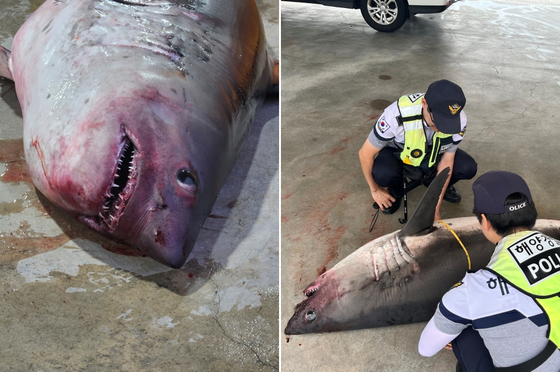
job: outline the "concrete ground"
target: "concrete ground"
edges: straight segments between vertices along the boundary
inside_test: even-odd
[[[0,371],[226,371],[279,371],[278,329],[279,193],[279,146],[278,93],[270,96],[260,113],[233,171],[219,196],[211,216],[206,222],[188,262],[182,270],[172,270],[138,254],[132,249],[109,241],[86,229],[44,199],[31,184],[23,155],[21,113],[12,82],[0,78]],[[23,22],[43,2],[38,0],[3,0],[0,12],[0,44],[10,49],[13,36]],[[269,42],[275,54],[279,55],[279,0],[259,0]]]
[[[560,29],[560,1],[486,1],[468,0],[456,3],[442,14],[416,15],[394,34],[377,33],[366,24],[359,11],[306,4],[281,2],[281,46],[282,74],[281,99],[281,328],[285,327],[296,304],[305,299],[301,291],[324,271],[370,240],[403,227],[396,220],[402,216],[402,208],[393,216],[381,215],[374,230],[368,231],[373,212],[371,197],[360,167],[358,152],[383,109],[403,94],[424,92],[431,82],[445,78],[461,85],[467,98],[468,131],[460,147],[477,159],[479,175],[489,170],[508,170],[521,174],[529,184],[541,218],[559,219],[560,213],[558,151],[560,147],[557,140],[560,105],[560,45],[557,40]],[[451,351],[443,350],[431,358],[421,357],[416,350],[423,323],[375,329],[284,337],[281,341],[281,369],[286,372],[307,371],[414,371],[447,372],[455,370],[455,360]],[[461,204],[443,203],[442,218],[469,216],[472,210],[471,180],[456,184],[463,197]],[[420,186],[410,194],[409,205],[411,212],[426,189]]]

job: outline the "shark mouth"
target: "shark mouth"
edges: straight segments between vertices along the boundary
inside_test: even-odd
[[[99,224],[103,226],[108,232],[113,232],[117,225],[135,189],[138,177],[136,157],[138,151],[129,137],[125,134],[120,145],[118,156],[118,161],[112,175],[112,182],[104,194],[105,199],[101,206],[98,214]]]
[[[304,295],[307,297],[311,297],[319,289],[320,285],[318,284],[312,284],[304,290]]]

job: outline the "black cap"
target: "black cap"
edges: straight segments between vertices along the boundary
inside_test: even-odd
[[[438,130],[446,134],[458,134],[461,130],[460,113],[466,105],[466,99],[461,88],[456,84],[447,80],[440,80],[430,84],[424,97],[433,115],[434,123]]]
[[[500,214],[515,211],[526,207],[532,200],[530,191],[525,181],[517,174],[505,171],[491,171],[482,175],[473,183],[472,188],[474,196],[474,205],[473,212],[478,211],[485,214]],[[505,205],[506,198],[513,193],[522,193],[527,199],[515,205]]]

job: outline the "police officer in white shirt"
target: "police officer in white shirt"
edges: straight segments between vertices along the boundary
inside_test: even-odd
[[[560,242],[532,229],[537,219],[537,212],[528,187],[524,180],[516,174],[503,171],[493,171],[480,176],[473,184],[474,202],[474,212],[480,222],[482,232],[488,240],[496,244],[491,260],[485,269],[468,272],[462,280],[444,295],[433,316],[422,333],[419,344],[419,353],[424,356],[432,356],[450,342],[458,360],[457,371],[542,372],[560,372],[560,353],[558,349],[560,342]]]
[[[398,210],[403,194],[403,167],[407,172],[407,177],[412,180],[421,180],[427,187],[439,172],[447,167],[451,169],[445,190],[441,197],[436,209],[435,220],[440,219],[441,199],[456,203],[460,202],[461,196],[453,186],[458,180],[471,179],[476,175],[477,165],[472,157],[458,148],[466,131],[467,119],[463,109],[466,103],[466,99],[461,88],[448,80],[441,80],[430,84],[425,94],[420,93],[405,95],[385,109],[360,150],[359,157],[364,176],[369,186],[372,197],[385,214],[391,214]]]

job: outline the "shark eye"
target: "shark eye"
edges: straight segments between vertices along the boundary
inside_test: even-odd
[[[308,311],[305,316],[305,320],[310,323],[312,322],[316,319],[316,315],[315,312],[311,311]]]
[[[193,174],[189,170],[185,169],[182,169],[178,171],[177,176],[177,180],[181,187],[194,191],[196,189],[197,185],[197,181]]]

